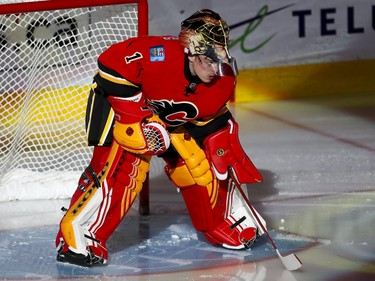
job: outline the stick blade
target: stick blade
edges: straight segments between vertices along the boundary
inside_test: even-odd
[[[291,254],[287,256],[283,257],[278,250],[277,248],[276,250],[277,254],[281,260],[287,270],[292,271],[296,270],[302,267],[302,263],[299,259],[295,254]]]

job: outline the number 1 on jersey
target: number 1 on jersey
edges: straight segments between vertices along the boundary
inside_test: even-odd
[[[132,62],[133,61],[138,59],[143,58],[142,54],[138,52],[135,52],[134,54],[130,56],[127,56],[126,55],[125,60],[127,64]]]

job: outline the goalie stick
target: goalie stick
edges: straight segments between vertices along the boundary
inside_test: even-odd
[[[267,235],[268,239],[275,250],[278,256],[287,270],[292,271],[299,269],[302,265],[302,263],[299,259],[295,254],[290,254],[286,256],[282,256],[279,251],[275,243],[271,237],[267,230],[259,218],[254,208],[251,204],[247,196],[243,190],[242,189],[240,184],[235,177],[234,172],[233,174],[232,168],[229,168],[229,172],[230,176],[234,183],[236,188],[237,188],[243,197],[247,204],[252,214],[255,218],[258,224],[262,229],[266,235]]]

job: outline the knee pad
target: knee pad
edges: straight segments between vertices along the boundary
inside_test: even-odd
[[[209,184],[213,181],[214,177],[213,171],[208,160],[204,151],[196,142],[187,131],[182,128],[178,128],[173,132],[171,134],[171,141],[174,147],[184,162],[185,166],[181,165],[181,161],[179,161],[179,166],[170,167],[168,173],[174,181],[174,172],[179,172],[178,174],[184,173],[184,176],[187,177],[196,184],[201,186],[205,186]],[[176,182],[182,177],[176,178]],[[176,171],[173,169],[177,169]]]
[[[165,167],[165,172],[169,178],[178,188],[183,189],[195,187],[199,187],[200,192],[202,192],[202,196],[208,195],[210,204],[212,209],[215,205],[217,200],[218,192],[218,182],[216,178],[214,178],[212,173],[208,178],[205,177],[198,179],[198,182],[206,183],[206,185],[201,185],[197,184],[197,178],[193,177],[188,166],[184,160],[179,158],[173,164],[166,159],[167,164]],[[205,169],[204,167],[204,171],[208,171]]]

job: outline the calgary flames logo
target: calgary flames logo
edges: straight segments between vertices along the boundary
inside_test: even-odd
[[[157,114],[164,122],[170,126],[175,127],[187,122],[193,120],[197,117],[199,112],[197,108],[194,103],[184,101],[182,102],[176,102],[169,100],[148,100],[148,105],[150,105],[155,114]]]

